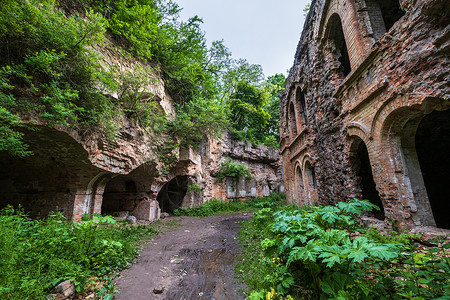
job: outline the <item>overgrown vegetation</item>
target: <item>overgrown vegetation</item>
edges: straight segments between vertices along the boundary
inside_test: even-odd
[[[178,216],[185,215],[190,216],[205,217],[218,214],[256,209],[267,207],[277,207],[281,206],[285,198],[285,194],[276,193],[271,194],[271,195],[263,197],[257,197],[243,201],[237,199],[233,201],[224,201],[213,199],[196,208],[180,208],[175,210],[174,214]]]
[[[191,184],[190,184],[187,189],[187,192],[195,193],[199,193],[202,192],[202,188],[195,182]]]
[[[31,113],[47,120],[51,124],[62,124],[68,126],[79,124],[101,124],[100,119],[104,122],[109,119],[106,112],[114,111],[114,103],[108,101],[94,82],[98,82],[104,88],[113,88],[115,84],[99,64],[98,57],[88,48],[102,41],[106,25],[101,16],[91,11],[87,11],[85,20],[74,16],[65,16],[61,10],[57,10],[52,0],[33,0],[27,1],[5,0],[0,8],[0,108],[1,115],[0,124],[0,150],[5,150],[14,155],[23,157],[31,154],[21,139],[23,134],[16,130],[16,126],[25,126],[20,119],[21,114]]]
[[[241,164],[234,163],[232,159],[227,159],[226,161],[222,162],[216,177],[219,182],[221,182],[227,177],[233,178],[235,181],[242,177],[244,177],[248,179],[252,178],[249,168]]]
[[[94,215],[94,219],[88,219],[78,222],[69,222],[59,213],[50,214],[49,218],[45,220],[32,220],[20,209],[15,210],[11,207],[7,207],[0,212],[0,251],[2,255],[0,262],[0,299],[44,299],[55,285],[67,279],[75,283],[77,292],[82,293],[91,285],[93,286],[100,281],[104,282],[103,286],[99,286],[95,291],[100,295],[112,294],[114,287],[109,281],[108,275],[127,266],[137,253],[139,243],[155,235],[157,231],[154,226],[135,226],[124,223],[114,224],[115,220],[109,216]]]
[[[114,0],[4,0],[0,9],[0,148],[14,156],[24,157],[30,155],[20,127],[34,128],[20,119],[25,116],[38,116],[49,125],[76,126],[82,132],[97,130],[113,141],[123,126],[119,118],[126,117],[146,131],[176,135],[181,146],[193,146],[207,135],[216,135],[227,129],[235,128],[235,137],[271,145],[277,145],[277,125],[269,120],[277,120],[278,112],[275,108],[276,96],[284,84],[284,75],[276,75],[283,80],[265,80],[260,66],[250,64],[244,60],[234,60],[222,41],[215,41],[209,49],[200,27],[202,20],[196,16],[186,21],[180,21],[179,16],[180,7],[172,0]],[[124,48],[123,54],[126,58],[130,53],[142,63],[142,68],[138,66],[131,72],[125,72],[107,65],[94,49],[105,42],[105,33]],[[155,80],[155,73],[160,73],[171,96],[177,103],[177,115],[171,120],[167,120],[164,114],[146,90]],[[240,113],[250,117],[254,112],[258,113],[244,124],[236,115]],[[77,13],[66,7],[75,7]],[[117,99],[108,95],[117,93]]]
[[[383,235],[376,232],[373,228],[368,231],[362,230],[355,217],[365,211],[376,208],[368,202],[354,199],[346,204],[342,202],[335,206],[320,206],[299,208],[285,207],[277,211],[267,207],[255,213],[253,219],[244,223],[239,235],[240,241],[243,248],[243,260],[236,267],[236,271],[246,282],[250,299],[299,299],[447,299],[450,295],[450,282],[449,278],[450,262],[448,257],[450,245],[440,241],[436,247],[423,251],[416,251],[411,244],[412,235],[406,234]]]

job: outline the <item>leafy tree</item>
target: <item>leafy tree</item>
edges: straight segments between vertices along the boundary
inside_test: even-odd
[[[224,107],[212,99],[202,98],[195,98],[182,107],[179,105],[177,110],[177,114],[174,120],[168,122],[168,127],[180,140],[181,145],[185,147],[191,147],[196,145],[206,136],[214,136],[218,137],[218,134],[222,132],[222,130],[228,126],[228,122]]]
[[[19,117],[23,112],[32,111],[48,121],[50,125],[59,123],[68,126],[103,116],[99,107],[104,107],[109,102],[94,86],[109,85],[106,81],[101,83],[97,80],[103,71],[95,55],[87,48],[102,41],[105,24],[99,14],[88,11],[84,20],[74,16],[65,16],[63,12],[55,7],[54,0],[32,0],[28,1],[8,0],[0,6],[0,97],[1,101],[0,106],[1,115],[0,124],[0,149],[17,156],[25,156],[30,154],[22,140],[22,133],[16,131],[18,127],[25,126]]]
[[[267,92],[263,89],[255,87],[245,80],[238,83],[238,84],[235,92],[231,95],[230,102],[230,117],[235,135],[240,138],[258,142],[264,139],[264,129],[268,122],[270,116],[263,108],[267,100],[268,96]]]

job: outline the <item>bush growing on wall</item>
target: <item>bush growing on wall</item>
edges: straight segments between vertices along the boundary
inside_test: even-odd
[[[237,180],[242,177],[244,177],[248,179],[252,178],[250,171],[247,167],[241,164],[237,164],[235,163],[230,159],[227,160],[221,163],[221,166],[217,174],[217,178],[220,182],[224,180],[226,177],[230,177],[236,180]]]

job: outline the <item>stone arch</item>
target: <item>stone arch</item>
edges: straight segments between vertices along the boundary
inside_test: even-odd
[[[343,33],[347,42],[346,46],[349,54],[350,63],[352,69],[356,68],[363,60],[370,50],[370,43],[367,34],[364,30],[365,26],[360,21],[361,19],[356,9],[359,5],[353,0],[324,0],[323,12],[321,16],[319,27],[317,33],[317,38],[321,41],[320,48],[327,46],[327,32],[330,28],[330,20],[333,15],[337,14],[342,22]]]
[[[160,190],[156,198],[158,202],[162,212],[171,213],[176,209],[183,205],[183,200],[186,194],[188,186],[188,175],[180,175],[176,176],[164,185]]]
[[[156,167],[143,164],[128,174],[117,175],[106,183],[103,194],[101,208],[102,214],[109,214],[121,218],[125,218],[129,216],[134,216],[138,219],[146,220],[150,220],[156,217],[156,214],[154,210],[150,210],[150,206],[155,209],[153,202],[155,200],[156,196],[153,190],[154,181],[157,175]]]
[[[410,101],[399,107],[392,105],[384,115],[384,122],[381,128],[381,142],[383,147],[382,151],[392,164],[384,167],[389,171],[396,182],[400,182],[398,189],[400,199],[405,198],[410,210],[412,218],[416,225],[424,225],[450,228],[447,216],[443,216],[441,212],[450,210],[449,201],[441,201],[449,192],[448,185],[440,179],[450,177],[449,169],[450,165],[446,153],[450,152],[450,142],[447,138],[450,134],[450,105],[443,100],[432,98],[423,98]]]
[[[111,180],[111,174],[105,172],[101,172],[92,178],[88,184],[86,190],[86,195],[84,201],[83,209],[82,214],[86,214],[101,213],[101,210],[104,190],[107,182]]]
[[[420,111],[422,103],[423,105],[430,106],[425,103],[430,103],[432,100],[425,97],[420,97],[408,95],[404,95],[389,99],[383,102],[383,103],[378,109],[373,118],[370,130],[370,136],[376,139],[381,139],[386,136],[391,129],[399,127],[399,124],[410,118],[410,112],[414,110]]]
[[[311,162],[309,155],[304,157],[303,162],[303,171],[305,180],[304,181],[304,185],[306,188],[306,196],[307,200],[306,201],[309,205],[313,205],[314,203],[318,201],[317,194],[317,181],[315,168]]]
[[[341,18],[338,13],[333,13],[328,20],[325,35],[328,45],[335,61],[337,65],[338,74],[341,78],[345,78],[351,71],[352,69],[350,61],[350,57],[347,44],[348,44],[347,40],[345,36]]]
[[[385,218],[384,207],[381,198],[377,189],[372,170],[372,167],[369,156],[369,151],[366,142],[358,136],[353,136],[351,139],[349,155],[349,158],[352,170],[356,177],[357,198],[367,200],[376,205],[380,208],[380,211],[374,211],[369,214],[383,221]]]
[[[300,118],[303,126],[308,126],[309,121],[308,120],[308,115],[306,103],[304,94],[300,87],[297,87],[295,93],[295,98],[298,105],[299,106]]]
[[[369,135],[370,131],[369,128],[362,123],[358,122],[351,122],[348,124],[347,131],[348,135],[351,137],[355,136],[356,137],[360,138],[362,140],[367,144],[369,141]]]
[[[60,211],[68,219],[76,219],[78,206],[82,212],[89,179],[98,174],[100,170],[89,163],[88,154],[81,144],[68,133],[44,126],[30,125],[31,129],[19,128],[23,134],[23,141],[29,145],[29,149],[33,152],[32,156],[23,158],[15,157],[0,151],[0,208],[9,205],[17,206],[21,205],[25,211],[33,218],[46,218],[50,212]]]
[[[307,204],[306,201],[305,196],[304,181],[303,174],[301,166],[299,162],[295,165],[295,178],[297,201],[298,205],[302,205]]]
[[[292,100],[291,102],[290,100],[288,107],[288,122],[290,137],[291,140],[294,140],[298,133],[297,122],[295,105]]]

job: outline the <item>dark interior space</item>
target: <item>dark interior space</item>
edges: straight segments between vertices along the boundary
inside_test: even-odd
[[[125,176],[127,175],[122,175],[113,179],[109,182],[107,184],[104,191],[101,211],[103,215],[104,214],[116,216],[120,216],[121,212],[130,212],[134,210],[136,206],[136,202],[138,197],[136,183]]]
[[[289,119],[288,119],[291,137],[294,138],[297,136],[297,126],[296,122],[295,109],[293,103],[291,102],[289,106]]]
[[[306,162],[305,165],[305,171],[307,175],[309,178],[309,184],[313,189],[317,189],[317,182],[316,178],[315,169],[309,162]]]
[[[303,178],[300,166],[297,166],[296,172],[297,176],[297,180],[298,196],[299,197],[298,200],[300,204],[304,204],[303,203],[305,200],[304,191]]]
[[[449,215],[450,209],[450,118],[450,110],[444,111],[435,111],[425,116],[420,123],[417,130],[415,140],[417,153],[424,182],[437,227],[450,229],[450,219]]]
[[[336,14],[330,18],[330,21],[328,27],[329,32],[328,37],[334,45],[334,49],[336,57],[340,64],[338,71],[340,76],[344,79],[351,71],[351,66],[349,56],[344,35],[341,21],[338,15]]]
[[[178,176],[173,179],[164,185],[156,197],[162,212],[171,213],[182,205],[183,199],[186,194],[188,186],[188,176]]]
[[[387,31],[394,25],[394,23],[398,21],[405,13],[400,7],[399,1],[397,0],[378,0],[378,3],[380,7],[384,23]]]
[[[36,126],[33,130],[23,130],[24,136],[24,141],[32,152],[31,156],[23,158],[12,156],[5,152],[0,152],[0,209],[8,205],[16,207],[21,206],[32,218],[46,218],[50,212],[60,211],[70,220],[72,216],[75,197],[83,172],[89,173],[93,168],[82,162],[87,160],[87,152],[75,140],[65,133],[50,129]]]
[[[300,111],[302,119],[303,124],[304,126],[308,126],[308,117],[306,108],[306,104],[304,94],[300,89],[301,88],[297,88],[296,97],[300,107]]]
[[[359,181],[359,185],[361,189],[362,199],[368,200],[373,204],[378,206],[381,210],[374,210],[368,214],[380,220],[385,220],[385,214],[383,205],[375,184],[367,148],[363,141],[360,141],[357,149],[354,164],[354,170],[356,171]]]

